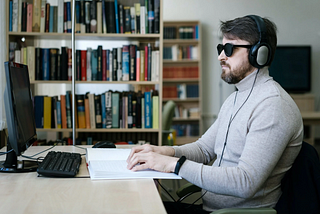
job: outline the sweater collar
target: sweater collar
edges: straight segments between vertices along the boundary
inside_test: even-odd
[[[272,78],[272,77],[269,76],[269,72],[267,67],[263,67],[265,68],[257,69],[253,72],[247,76],[238,83],[235,84],[235,88],[236,87],[238,91],[244,91],[250,89],[251,89],[252,86],[256,76],[257,75],[255,86],[256,86]],[[258,75],[257,73],[259,71]]]

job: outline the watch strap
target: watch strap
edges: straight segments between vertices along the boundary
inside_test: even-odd
[[[175,167],[175,168],[174,172],[177,176],[179,172],[181,167],[185,161],[186,159],[186,157],[185,156],[181,156],[177,162],[176,166]]]

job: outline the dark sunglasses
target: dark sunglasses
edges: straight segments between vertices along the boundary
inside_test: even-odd
[[[224,49],[224,51],[226,56],[228,57],[232,56],[234,48],[240,47],[244,48],[248,48],[248,49],[252,47],[252,45],[235,45],[228,43],[224,44],[226,45],[218,44],[217,47],[218,54],[219,56]]]

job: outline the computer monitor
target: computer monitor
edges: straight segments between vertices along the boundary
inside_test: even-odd
[[[28,67],[25,65],[12,62],[5,62],[4,64],[5,68],[6,84],[4,95],[4,99],[6,118],[8,131],[6,160],[0,163],[0,172],[26,172],[35,171],[37,168],[37,161],[18,161],[18,157],[32,145],[37,139],[32,97],[30,86]]]

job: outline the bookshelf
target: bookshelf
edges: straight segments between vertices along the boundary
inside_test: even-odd
[[[155,26],[158,26],[159,32],[155,32],[136,33],[127,34],[120,32],[120,21],[119,24],[119,32],[104,32],[104,28],[96,33],[83,31],[76,32],[74,36],[76,43],[76,50],[86,50],[90,47],[93,51],[97,49],[97,43],[102,46],[103,50],[107,50],[115,48],[123,50],[124,46],[135,45],[136,50],[144,50],[149,45],[153,51],[158,51],[158,60],[153,60],[153,62],[158,62],[151,67],[158,72],[156,79],[152,78],[144,80],[137,81],[133,79],[128,80],[116,79],[105,79],[81,81],[77,79],[77,65],[68,75],[69,79],[57,80],[41,80],[36,77],[31,77],[30,82],[34,96],[47,96],[52,97],[57,96],[60,102],[60,95],[66,95],[67,90],[76,95],[84,91],[98,95],[104,94],[107,90],[118,91],[120,87],[120,92],[133,92],[154,90],[158,91],[158,104],[153,105],[158,109],[157,114],[153,116],[154,121],[159,121],[149,127],[133,128],[124,127],[110,128],[79,128],[79,124],[75,130],[77,139],[82,139],[82,144],[88,142],[86,139],[90,138],[94,141],[105,140],[109,140],[115,142],[126,142],[131,141],[135,143],[142,141],[148,142],[155,145],[161,145],[161,132],[162,86],[162,63],[163,35],[163,30],[162,4],[162,0],[156,0],[153,8],[160,8],[159,13],[155,13]],[[7,60],[11,60],[12,52],[10,45],[13,42],[17,43],[17,47],[13,50],[20,50],[21,47],[26,47],[58,49],[61,55],[61,47],[71,48],[71,42],[72,34],[68,32],[22,32],[18,28],[17,32],[10,30],[9,19],[9,10],[7,10],[7,25],[6,29],[7,41]],[[65,137],[70,137],[72,132],[72,127],[62,128],[52,125],[51,128],[37,128],[37,133],[44,133],[56,136],[56,140]],[[120,12],[119,5],[128,6],[135,8],[140,2],[140,0],[121,0],[111,1],[114,5],[116,1]],[[92,92],[97,85],[101,88],[105,88],[103,92]],[[76,79],[75,82],[76,88],[74,92],[71,86],[72,82],[69,77]],[[37,2],[41,4],[41,0],[26,0],[31,4]],[[103,0],[91,1],[102,5],[103,5]],[[35,66],[37,58],[35,54],[33,61]],[[10,4],[8,0],[5,7],[10,8]],[[37,75],[34,67],[33,74]],[[60,0],[56,2],[69,2]],[[156,101],[151,97],[152,103]],[[81,28],[77,28],[78,21],[76,24],[76,30]],[[81,1],[75,1],[77,5]],[[77,124],[80,119],[76,118]],[[77,111],[78,106],[74,109]],[[72,56],[76,56],[75,52]],[[122,73],[118,73],[123,77]],[[154,59],[157,59],[156,54]],[[122,108],[127,110],[127,107]]]
[[[201,49],[201,23],[198,21],[164,21],[163,50],[163,104],[169,100],[173,100],[177,105],[173,122],[173,127],[176,131],[176,144],[180,145],[193,142],[202,134],[203,124],[201,115],[202,109],[202,86],[201,82],[202,74]]]

